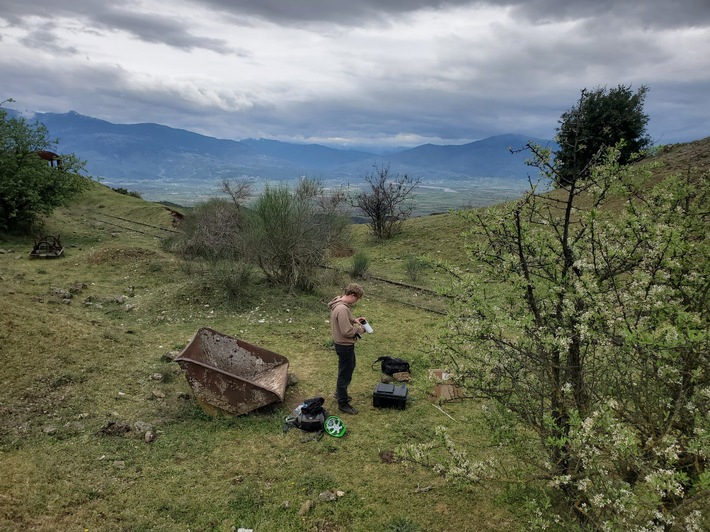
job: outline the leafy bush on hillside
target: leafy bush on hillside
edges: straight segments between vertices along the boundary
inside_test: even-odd
[[[83,164],[72,154],[58,156],[51,151],[56,143],[49,140],[47,128],[42,123],[31,123],[23,118],[8,118],[7,112],[0,108],[0,230],[28,229],[41,216],[50,214],[56,207],[66,205],[70,200],[87,187],[89,181],[78,173],[83,169]],[[51,162],[41,157],[51,158]]]
[[[602,163],[570,180],[569,175],[554,195],[539,195],[533,186],[522,200],[487,211],[462,213],[471,223],[470,238],[477,273],[456,271],[457,280],[451,294],[455,301],[447,329],[438,348],[441,361],[447,363],[466,395],[488,398],[538,436],[545,456],[537,461],[534,452],[519,449],[527,463],[534,463],[567,503],[580,524],[596,529],[663,529],[677,524],[694,529],[706,510],[710,475],[705,466],[710,452],[710,328],[708,206],[710,199],[710,174],[699,179],[676,174],[653,188],[643,185],[647,177],[639,167],[618,165],[620,150],[608,150]],[[446,471],[472,482],[496,476],[495,461],[472,463],[447,439],[443,440],[453,456]],[[537,167],[554,172],[546,150],[530,145]],[[481,279],[500,283],[502,292],[493,295],[481,289]],[[554,524],[550,511],[544,511],[546,526]],[[613,200],[623,205],[621,210],[608,207]],[[417,459],[416,449],[408,450],[410,458]]]
[[[142,198],[142,197],[139,192],[135,191],[131,191],[123,187],[115,187],[117,188],[112,188],[112,190],[120,194],[125,195],[132,197],[138,198]]]
[[[317,285],[317,270],[326,263],[329,250],[341,242],[348,226],[347,220],[338,210],[339,202],[329,201],[330,196],[326,196],[320,184],[312,180],[304,179],[293,191],[284,185],[273,187],[267,186],[251,208],[245,229],[246,248],[250,256],[269,282],[291,288],[311,290]]]
[[[345,196],[326,195],[318,182],[305,179],[293,191],[286,186],[267,186],[249,208],[245,208],[240,201],[215,199],[199,204],[186,216],[181,225],[182,234],[165,243],[166,248],[178,252],[187,260],[203,260],[212,265],[209,269],[214,270],[216,264],[225,261],[241,264],[234,271],[239,273],[240,282],[228,282],[225,268],[221,267],[223,285],[230,285],[228,292],[238,293],[237,285],[246,282],[256,282],[256,278],[246,273],[250,269],[258,269],[269,283],[286,287],[310,290],[317,284],[317,271],[327,260],[330,248],[341,246],[349,227],[348,219],[338,210]]]
[[[231,202],[223,199],[215,198],[198,204],[186,214],[180,224],[181,235],[169,238],[168,248],[187,259],[200,259],[208,261],[214,261],[230,259],[239,260],[243,255],[244,249],[243,228],[245,221],[245,214]]]

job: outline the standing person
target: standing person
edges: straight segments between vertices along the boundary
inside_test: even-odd
[[[345,287],[343,294],[332,299],[328,305],[330,309],[330,319],[335,350],[338,357],[338,371],[336,389],[336,398],[338,402],[338,407],[341,412],[354,415],[359,412],[350,403],[351,398],[348,394],[348,388],[356,365],[355,350],[355,343],[365,331],[360,321],[363,317],[353,318],[351,308],[365,293],[360,285],[352,283]]]

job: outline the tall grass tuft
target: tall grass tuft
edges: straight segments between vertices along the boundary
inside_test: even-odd
[[[226,304],[227,306],[238,307],[242,306],[250,301],[255,292],[255,286],[257,279],[253,266],[247,263],[239,261],[228,261],[218,261],[212,264],[206,277],[205,281],[210,284],[210,288],[216,301]]]
[[[418,532],[422,529],[414,522],[408,518],[397,517],[389,521],[386,525],[384,530],[388,532]]]
[[[354,278],[364,278],[368,272],[371,260],[367,254],[362,251],[358,251],[353,257],[350,271],[350,275]]]
[[[414,282],[418,281],[421,277],[424,271],[427,267],[426,261],[419,257],[411,255],[407,257],[406,256],[404,265],[406,272],[410,280]]]

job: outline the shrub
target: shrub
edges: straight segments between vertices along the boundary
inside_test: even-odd
[[[173,250],[188,260],[196,258],[205,259],[209,261],[241,258],[244,252],[244,246],[241,228],[244,220],[243,213],[231,202],[221,199],[211,199],[197,205],[186,214],[181,224],[181,235],[167,239],[164,245]]]
[[[162,242],[163,248],[178,253],[187,261],[207,261],[206,270],[227,282],[223,289],[238,296],[240,281],[253,281],[254,268],[259,269],[271,284],[311,291],[317,285],[319,269],[325,264],[331,247],[341,245],[349,228],[347,220],[337,207],[345,196],[337,194],[326,194],[318,182],[304,178],[293,191],[287,185],[267,186],[249,209],[242,205],[242,190],[225,185],[225,190],[230,192],[231,200],[215,198],[199,204],[186,215],[181,224],[182,234],[170,237]],[[231,272],[225,272],[224,261],[234,261]]]
[[[354,278],[364,278],[368,271],[371,261],[367,254],[363,251],[358,251],[353,257],[351,266],[350,275]]]
[[[287,287],[312,291],[317,283],[317,270],[326,263],[329,246],[338,241],[346,226],[343,222],[343,216],[330,204],[323,199],[325,195],[322,186],[313,180],[303,179],[294,191],[285,186],[267,186],[250,210],[244,233],[246,250],[250,258],[263,273],[269,282]]]
[[[480,273],[459,272],[451,292],[454,303],[448,326],[439,346],[442,359],[448,361],[458,383],[471,396],[488,398],[516,417],[519,425],[538,435],[545,458],[537,461],[541,471],[580,522],[598,530],[667,529],[684,521],[690,529],[706,509],[710,479],[705,464],[710,451],[710,339],[708,284],[710,273],[707,203],[710,198],[710,176],[672,176],[655,186],[640,186],[646,176],[641,168],[618,165],[620,150],[608,150],[602,164],[556,181],[561,184],[555,195],[541,195],[533,188],[521,200],[486,211],[462,213],[469,222],[472,254]],[[473,482],[482,479],[478,465],[460,459],[451,471],[465,472]],[[531,145],[538,167],[554,171],[546,151]],[[481,279],[499,281],[499,294],[481,289]],[[453,458],[465,456],[453,450]],[[611,208],[622,202],[624,209]]]
[[[411,215],[412,209],[411,203],[414,191],[421,181],[405,175],[392,175],[388,166],[379,167],[375,166],[375,172],[363,177],[370,187],[355,197],[353,205],[361,210],[370,221],[370,227],[375,238],[383,240],[391,238],[401,232],[403,222]]]
[[[125,195],[136,198],[141,199],[142,197],[139,192],[135,191],[131,191],[123,187],[118,187],[116,188],[112,188],[113,191],[123,195]]]
[[[41,216],[50,214],[57,207],[63,206],[89,186],[89,180],[78,173],[84,169],[84,163],[80,161],[72,154],[58,156],[49,150],[54,148],[54,143],[49,140],[47,128],[41,123],[30,123],[23,118],[8,118],[6,111],[0,109],[0,230],[27,230]]]
[[[406,272],[408,276],[411,281],[415,282],[420,279],[424,271],[427,267],[427,262],[423,259],[419,257],[410,255],[405,258],[405,262],[404,264]]]
[[[243,306],[250,301],[254,294],[257,280],[255,274],[253,266],[245,262],[239,261],[224,260],[213,263],[206,277],[207,282],[210,284],[210,288],[216,301],[227,305],[236,307]]]

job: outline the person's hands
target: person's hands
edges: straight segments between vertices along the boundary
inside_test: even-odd
[[[358,328],[358,334],[363,334],[367,333],[365,328],[362,324],[366,323],[366,318],[364,317],[357,317],[359,318],[355,318],[355,321],[360,324],[361,324]]]

